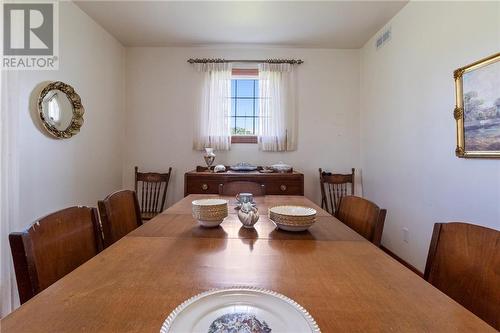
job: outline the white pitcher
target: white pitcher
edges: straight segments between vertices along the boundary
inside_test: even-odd
[[[238,213],[238,217],[241,222],[245,228],[253,228],[254,224],[258,221],[259,217],[258,209],[257,208],[253,206],[251,202],[245,202],[247,203],[242,203],[241,207]]]

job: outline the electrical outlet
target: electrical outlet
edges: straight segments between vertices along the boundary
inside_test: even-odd
[[[402,227],[403,235],[403,239],[407,244],[409,241],[409,229],[405,227],[403,229]]]

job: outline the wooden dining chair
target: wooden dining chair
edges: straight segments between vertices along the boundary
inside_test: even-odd
[[[452,222],[454,223],[435,223],[424,274],[424,279],[498,330],[500,330],[500,232],[489,228],[466,223]]]
[[[102,250],[102,239],[97,210],[89,207],[71,207],[53,213],[40,219],[24,231],[9,233],[9,239],[21,305],[40,292],[54,283],[97,254]]]
[[[138,171],[137,165],[135,168],[135,191],[140,201],[141,217],[144,222],[151,219],[163,211],[168,187],[172,169],[170,166],[168,173],[158,173],[150,172],[144,173]]]
[[[336,216],[339,220],[377,246],[380,246],[383,230],[386,214],[387,213],[385,209],[380,209],[377,205],[370,201],[360,197],[354,196],[345,196],[341,198],[338,210]]]
[[[138,227],[142,225],[141,215],[136,193],[130,190],[120,190],[109,195],[103,200],[98,202],[99,214],[100,214],[102,227],[104,238],[104,247],[108,247]]]
[[[254,182],[246,181],[231,181],[233,182],[228,182],[224,184],[219,184],[219,195],[233,196],[239,193],[251,193],[255,196],[264,196],[266,193],[265,189],[265,185]]]
[[[319,169],[321,192],[322,201],[321,202],[321,207],[329,212],[330,214],[335,215],[342,197],[349,195],[354,195],[355,183],[355,169],[352,168],[352,174],[334,174],[329,172],[325,172],[320,167]]]

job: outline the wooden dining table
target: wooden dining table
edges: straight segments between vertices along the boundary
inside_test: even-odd
[[[305,197],[299,196],[268,196],[255,198],[261,215],[254,229],[242,228],[236,214],[234,198],[229,198],[229,215],[218,228],[199,227],[191,215],[191,202],[195,199],[210,197],[206,195],[190,195],[117,242],[49,287],[0,321],[0,332],[158,332],[170,312],[186,299],[209,289],[236,286],[249,286],[270,289],[286,295],[305,307],[318,323],[322,332],[496,332],[490,326],[406,268]],[[289,204],[313,207],[318,211],[316,223],[306,232],[294,233],[277,230],[267,216],[267,208],[283,204]]]

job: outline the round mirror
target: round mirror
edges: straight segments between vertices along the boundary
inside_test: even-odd
[[[78,133],[83,123],[83,116],[84,110],[79,96],[72,87],[62,82],[57,81],[49,84],[43,89],[38,100],[39,115],[45,128],[53,135],[58,138],[69,138]]]

